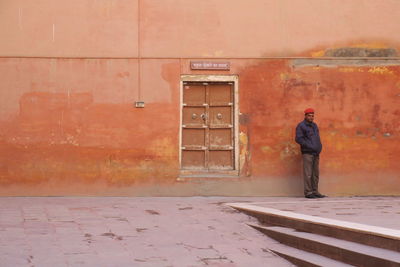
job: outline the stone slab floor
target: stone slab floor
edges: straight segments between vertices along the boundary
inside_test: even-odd
[[[268,198],[181,197],[167,198],[91,197],[0,197],[0,266],[6,267],[27,266],[149,266],[153,267],[162,266],[181,267],[198,266],[258,266],[292,266],[290,263],[269,251],[268,246],[276,242],[246,225],[253,219],[222,204],[224,202],[263,201]]]

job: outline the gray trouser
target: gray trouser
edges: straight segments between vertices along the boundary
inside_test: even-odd
[[[303,166],[304,188],[304,194],[307,195],[314,193],[318,193],[319,173],[319,155],[303,154],[302,153],[303,162]]]

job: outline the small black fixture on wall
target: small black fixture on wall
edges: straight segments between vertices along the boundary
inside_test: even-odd
[[[145,106],[145,102],[143,101],[136,101],[135,103],[135,107],[138,108],[144,108]]]

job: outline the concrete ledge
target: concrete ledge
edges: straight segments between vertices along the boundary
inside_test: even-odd
[[[341,58],[335,57],[337,58],[326,58],[294,59],[291,62],[292,66],[297,67],[315,66],[326,67],[350,66],[357,67],[362,67],[385,66],[396,66],[400,65],[400,60],[392,58],[385,58],[387,59],[379,58]]]

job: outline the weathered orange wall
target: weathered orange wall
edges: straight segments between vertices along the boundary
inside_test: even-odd
[[[400,2],[392,0],[379,1],[309,0],[294,1],[162,0],[59,1],[40,0],[30,4],[21,0],[0,2],[0,64],[0,195],[302,195],[301,165],[298,145],[294,143],[294,128],[303,118],[302,111],[310,105],[317,110],[316,121],[320,127],[324,149],[321,157],[321,191],[333,195],[369,195],[400,194],[400,81],[400,62],[397,57],[384,63],[372,59],[368,61],[336,61],[332,58],[324,59],[324,50],[340,47],[398,48],[400,41],[397,31],[400,18]],[[235,74],[239,76],[240,138],[241,178],[176,181],[179,171],[180,74]],[[200,60],[205,57],[209,60],[231,61],[231,71],[191,71],[190,60]],[[138,100],[145,100],[145,109],[135,108],[133,104]],[[296,57],[303,57],[305,61],[297,61]]]
[[[221,57],[240,58],[274,56],[278,57],[308,55],[307,51],[315,51],[329,47],[369,43],[394,46],[399,44],[398,26],[400,22],[400,3],[396,0],[360,0],[356,1],[338,0],[250,0],[246,1],[234,0],[114,0],[101,1],[97,0],[37,0],[33,1],[19,0],[1,0],[0,5],[0,35],[3,40],[0,44],[0,55],[5,56],[119,57],[149,57]]]
[[[138,92],[137,83],[137,60],[57,59],[8,59],[0,59],[0,71],[4,75],[0,82],[2,90],[1,151],[1,166],[0,181],[1,185],[52,184],[56,187],[61,186],[66,191],[90,184],[106,187],[110,186],[131,185],[144,180],[176,178],[178,167],[178,152],[179,110],[179,75],[174,76],[170,73],[179,73],[179,60],[164,60],[163,62],[147,61],[141,67],[143,75],[154,78],[142,81],[141,88],[162,88]],[[145,109],[134,109],[133,102],[138,93],[148,101]],[[17,89],[12,91],[7,88]]]
[[[350,194],[398,194],[400,187],[400,166],[398,162],[400,158],[400,82],[400,66],[341,66],[333,67],[301,66],[293,67],[291,60],[266,60],[245,69],[241,76],[241,112],[246,114],[247,125],[242,130],[249,136],[250,144],[252,176],[265,177],[275,177],[279,179],[298,176],[301,171],[298,163],[301,161],[298,145],[293,141],[294,127],[303,119],[302,110],[310,106],[316,108],[316,121],[319,125],[324,148],[321,157],[321,183],[324,191],[333,193]],[[252,92],[247,94],[246,89]]]

